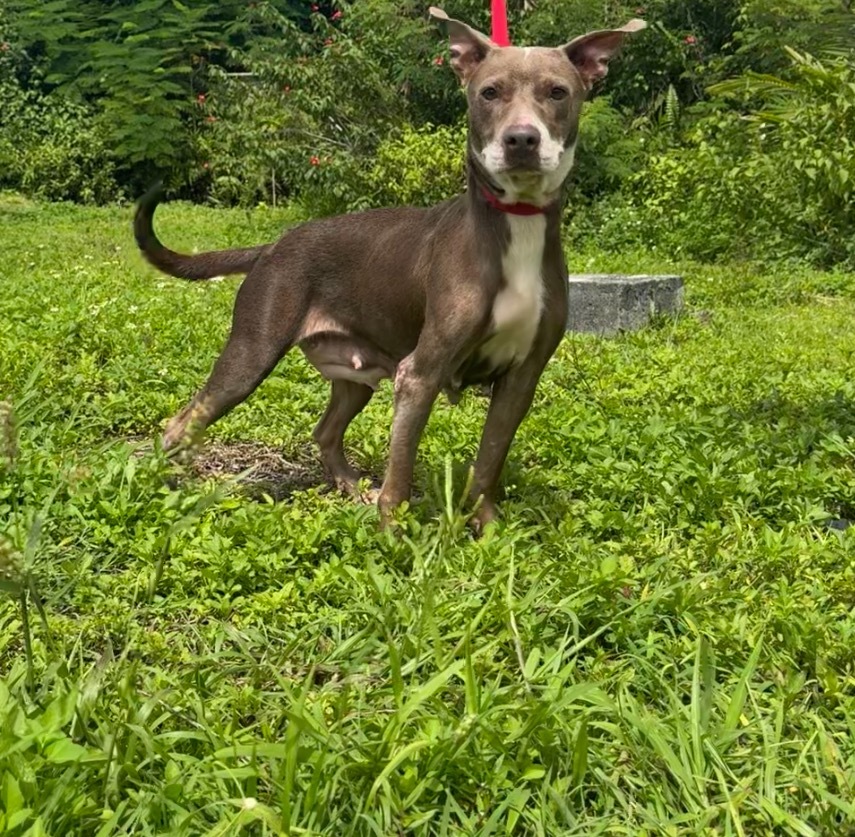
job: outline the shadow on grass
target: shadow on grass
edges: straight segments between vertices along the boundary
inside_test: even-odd
[[[186,458],[180,458],[172,462],[173,468],[168,480],[174,486],[187,480],[197,479],[235,482],[242,494],[250,499],[260,501],[269,496],[276,502],[286,500],[298,492],[325,486],[327,482],[317,458],[307,452],[297,460],[288,459],[279,448],[256,442],[223,442],[207,439]],[[135,436],[129,439],[138,457],[150,455],[153,449],[151,439]]]
[[[773,430],[788,429],[808,431],[819,436],[829,436],[836,435],[845,438],[855,437],[855,398],[845,393],[838,391],[822,399],[808,403],[796,403],[783,396],[777,389],[773,389],[766,397],[755,402],[736,414],[738,418],[753,423],[758,423]]]
[[[261,499],[264,494],[277,501],[285,500],[296,492],[325,485],[326,481],[318,463],[307,456],[299,461],[288,460],[279,449],[254,442],[221,442],[207,441],[189,466],[190,471],[198,477],[219,479],[241,477],[239,483],[243,493],[253,499]]]

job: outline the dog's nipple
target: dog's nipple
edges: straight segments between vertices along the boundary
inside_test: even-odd
[[[351,360],[351,363],[354,370],[359,370],[363,368],[363,362],[361,357],[357,353],[353,353]]]

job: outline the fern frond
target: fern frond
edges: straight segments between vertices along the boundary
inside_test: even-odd
[[[713,95],[752,95],[767,96],[775,94],[780,95],[790,95],[798,93],[800,88],[798,83],[789,81],[773,75],[756,73],[749,71],[741,76],[711,85],[706,89]]]
[[[676,90],[673,85],[669,85],[665,95],[663,119],[663,126],[671,130],[678,129],[681,112],[681,104]]]

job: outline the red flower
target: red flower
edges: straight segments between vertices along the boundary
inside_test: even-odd
[[[205,104],[206,100],[206,95],[203,93],[201,93],[197,95],[197,102],[200,106],[201,105]]]
[[[336,10],[331,16],[331,20],[338,20],[342,17],[342,13],[340,10]]]
[[[696,44],[697,40],[695,36],[693,35],[689,35],[684,38],[684,42],[688,45],[692,45]]]
[[[445,60],[443,56],[437,56],[433,61],[434,65],[439,66],[443,66],[444,64],[444,60]]]
[[[319,11],[319,7],[318,5],[313,3],[311,6],[311,11],[313,12],[317,12]]]
[[[320,159],[316,156],[314,155],[310,157],[310,161],[309,161],[312,166],[316,166],[320,165]]]

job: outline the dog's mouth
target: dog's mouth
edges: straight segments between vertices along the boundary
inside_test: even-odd
[[[528,180],[532,180],[541,176],[547,171],[538,157],[530,159],[505,161],[504,165],[500,167],[496,173],[511,177],[515,179]]]
[[[470,145],[471,162],[489,182],[515,200],[540,202],[546,194],[550,194],[555,190],[551,182],[556,165],[548,156],[535,153],[524,155],[508,155],[501,152],[493,142],[479,149],[476,145]]]
[[[513,164],[505,167],[496,172],[512,179],[513,181],[523,183],[532,183],[538,181],[547,171],[538,164],[528,165],[523,165]]]
[[[486,171],[493,175],[508,177],[525,182],[530,182],[542,177],[550,175],[560,167],[561,156],[549,156],[536,153],[513,155],[502,155],[493,153],[486,149],[479,156]]]

